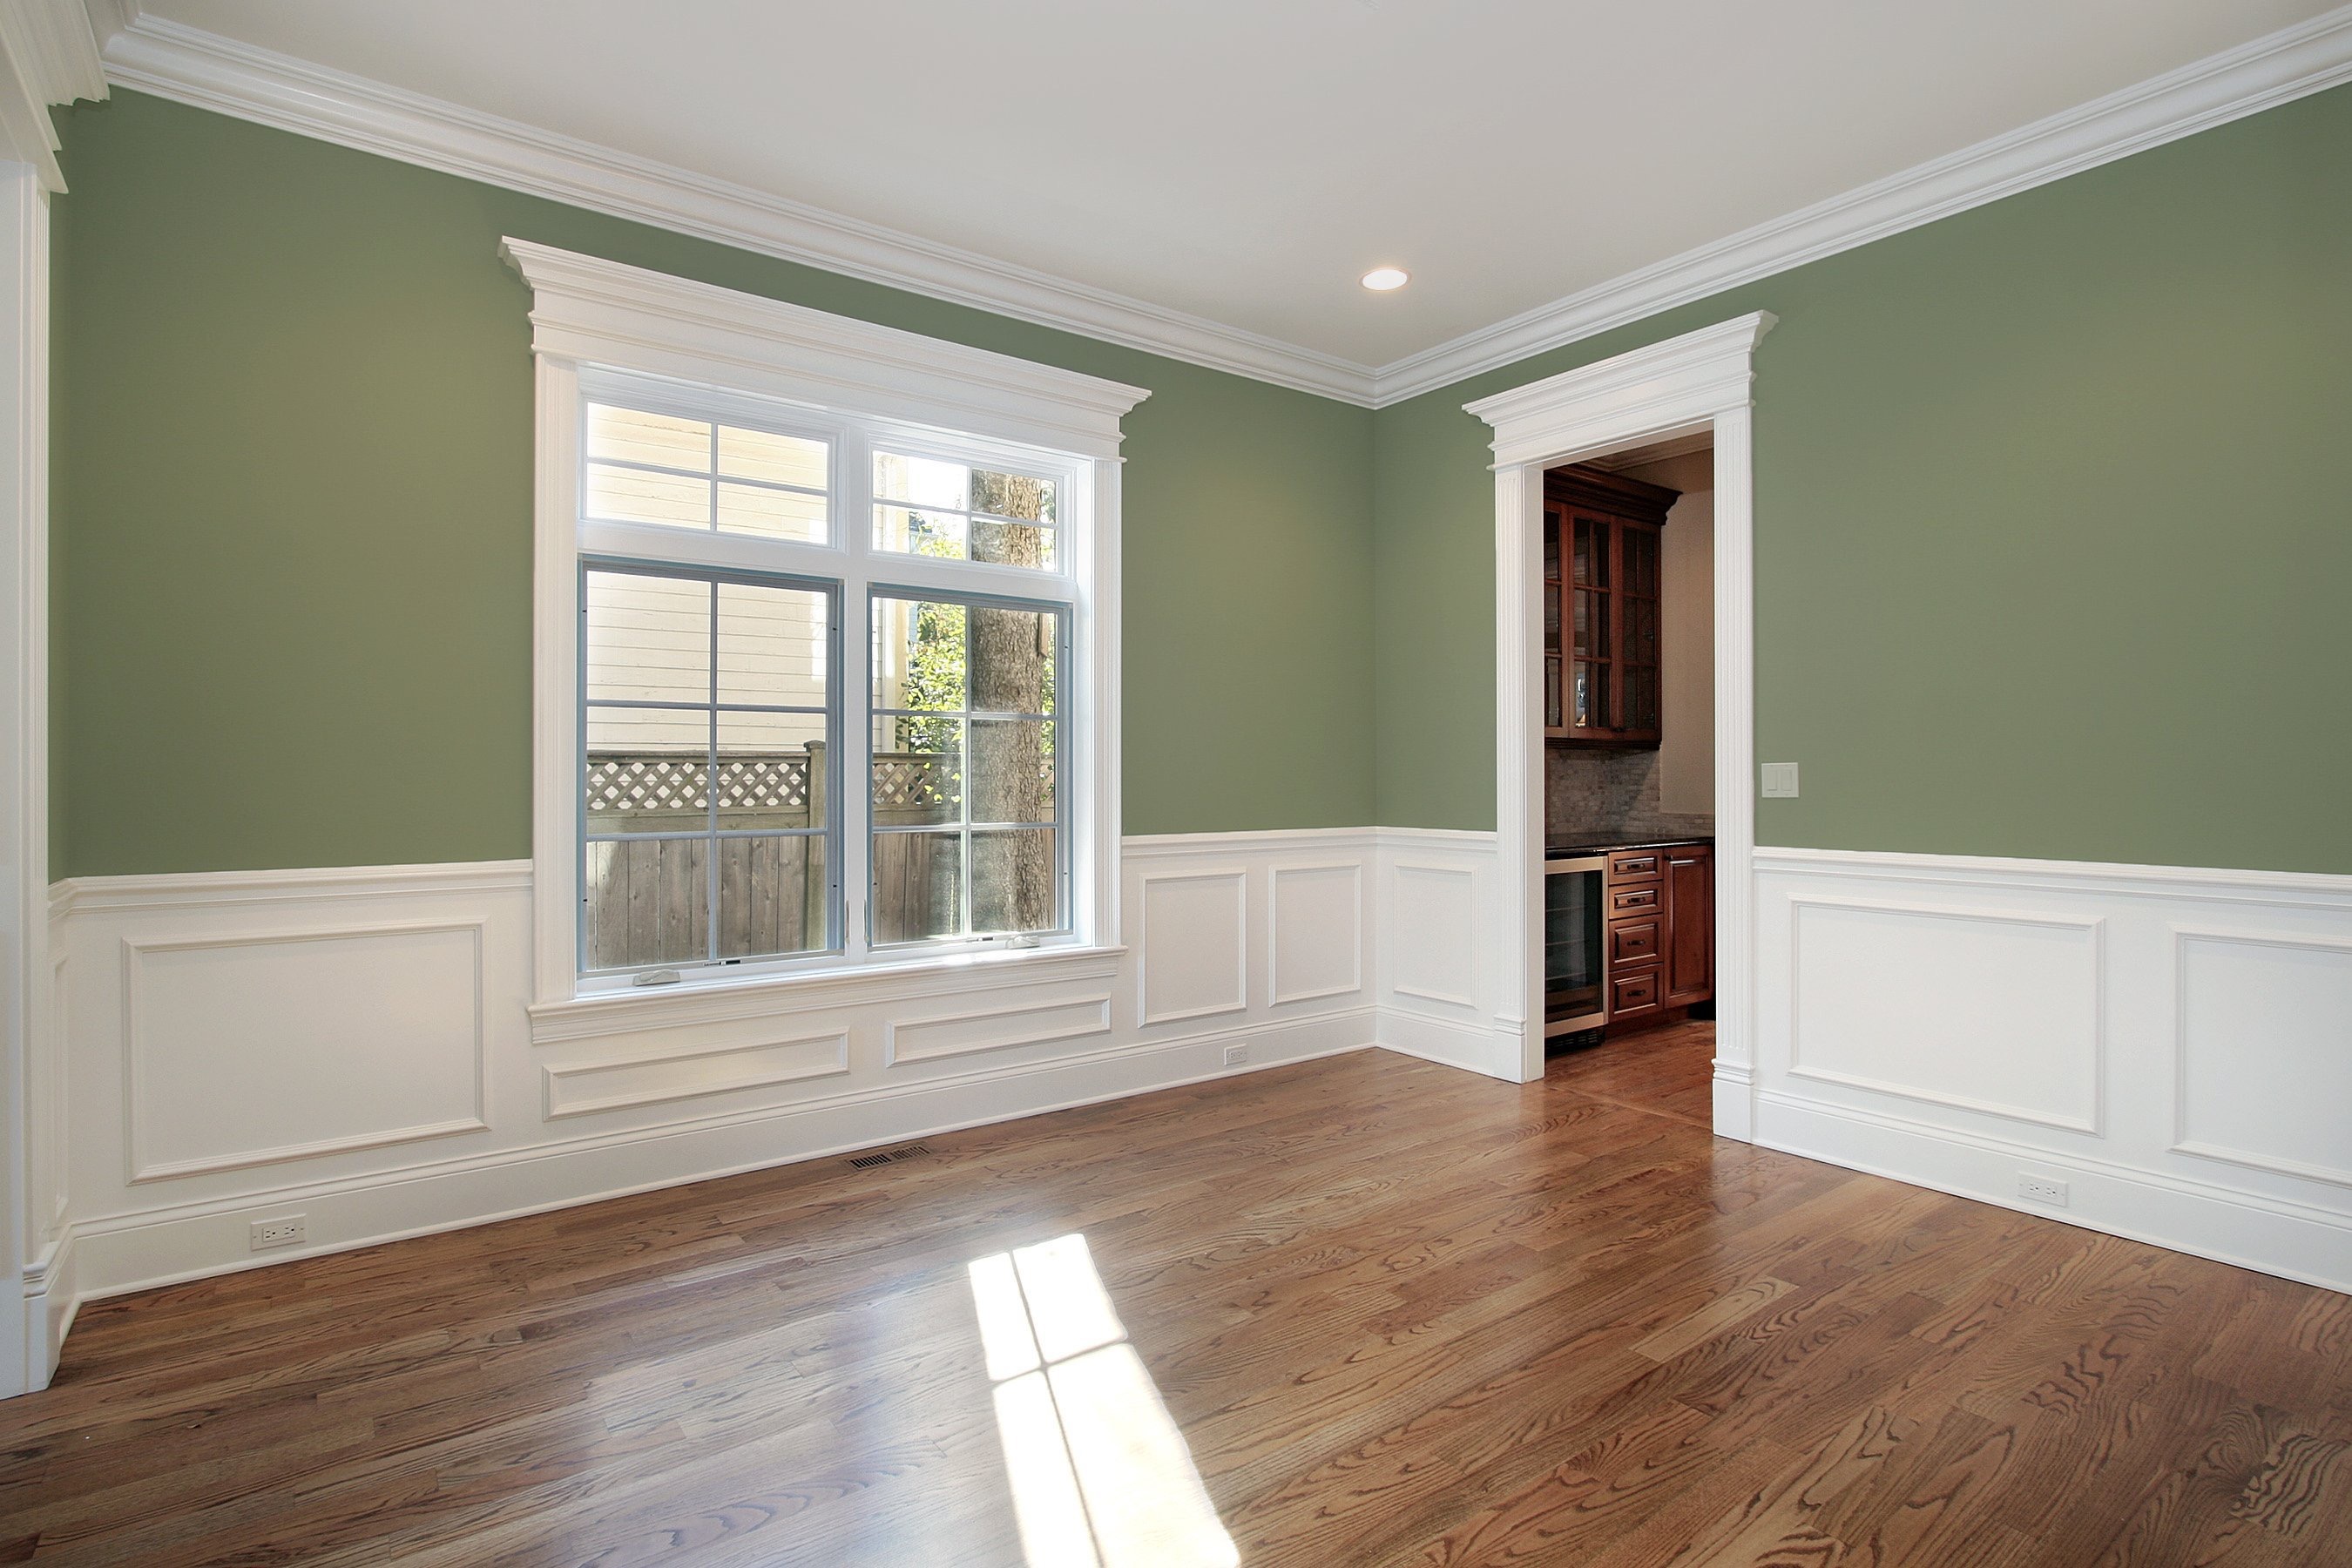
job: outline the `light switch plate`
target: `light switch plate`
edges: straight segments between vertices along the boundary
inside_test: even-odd
[[[1761,793],[1764,798],[1793,798],[1799,795],[1799,765],[1794,763],[1769,763],[1761,764]]]

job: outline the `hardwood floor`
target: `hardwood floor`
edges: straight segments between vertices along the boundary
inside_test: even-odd
[[[927,1141],[929,1152],[863,1171],[834,1159],[150,1292],[87,1308],[52,1390],[0,1405],[0,1561],[80,1563],[850,1563],[1689,1564],[2352,1564],[2352,1299],[1713,1138],[1705,1131],[1711,1026],[1690,1024],[1559,1059],[1544,1083],[1515,1088],[1384,1052],[1362,1053]]]

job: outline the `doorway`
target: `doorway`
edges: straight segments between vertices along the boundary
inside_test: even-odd
[[[1673,442],[1705,438],[1713,449],[1714,942],[1716,1040],[1709,1094],[1715,1132],[1747,1141],[1753,1132],[1754,942],[1754,781],[1752,635],[1752,437],[1750,395],[1754,349],[1774,321],[1760,311],[1468,404],[1466,409],[1493,426],[1496,505],[1496,840],[1500,931],[1517,934],[1499,952],[1506,1006],[1498,1075],[1532,1082],[1545,1068],[1544,871],[1545,740],[1544,497],[1546,471]]]

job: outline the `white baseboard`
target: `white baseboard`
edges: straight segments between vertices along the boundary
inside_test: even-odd
[[[1755,1139],[1766,1145],[2311,1283],[2352,1288],[2352,876],[1761,847],[1758,853],[1759,962]],[[2021,1177],[2065,1182],[2063,1206],[2021,1197]],[[1729,1094],[1718,1074],[1718,1118]]]
[[[83,1298],[79,1285],[77,1240],[68,1222],[37,1260],[25,1267],[23,1286],[26,1311],[25,1363],[30,1388],[45,1386],[57,1367],[66,1336]]]
[[[2352,1292],[2352,1220],[2340,1213],[2008,1141],[1842,1107],[1832,1108],[1769,1091],[1759,1095],[1759,1142],[1769,1147],[1952,1194],[2340,1291]],[[2015,1184],[2020,1169],[2065,1180],[2070,1202],[2063,1209],[2020,1198]]]
[[[557,1209],[1011,1121],[1370,1047],[1370,1012],[1357,1010],[1275,1026],[1198,1035],[1139,1047],[1118,1063],[1054,1064],[997,1079],[978,1096],[967,1083],[869,1097],[854,1103],[796,1108],[635,1135],[591,1137],[419,1168],[373,1180],[284,1188],[268,1196],[187,1205],[87,1223],[74,1233],[83,1262],[81,1301]],[[312,1240],[305,1247],[242,1257],[250,1221],[299,1208]],[[1246,1033],[1252,1055],[1246,1066],[1224,1067],[1223,1047]]]
[[[1496,1030],[1391,1006],[1378,1010],[1378,1044],[1382,1047],[1422,1059],[1493,1077],[1507,1076],[1494,1070],[1507,1047],[1515,1054],[1518,1044],[1515,1032],[1507,1042]]]

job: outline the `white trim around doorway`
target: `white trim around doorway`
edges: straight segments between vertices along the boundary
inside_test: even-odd
[[[1539,910],[1544,797],[1538,665],[1541,656],[1541,493],[1544,470],[1678,437],[1709,431],[1715,448],[1716,842],[1717,1047],[1714,1067],[1713,1122],[1717,1134],[1748,1141],[1754,1132],[1753,1076],[1756,1006],[1751,394],[1754,350],[1776,318],[1756,312],[1465,405],[1466,410],[1493,426],[1496,502],[1497,853],[1503,874],[1496,879],[1503,1007],[1496,1020],[1495,1059],[1481,1066],[1495,1077],[1532,1082],[1545,1070]]]

